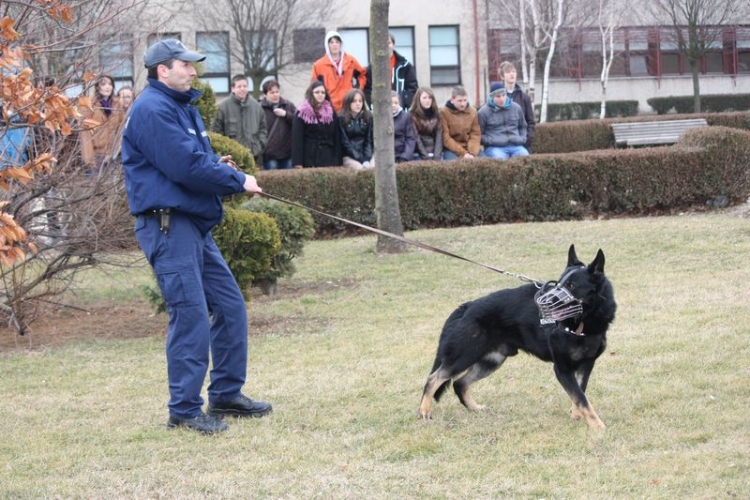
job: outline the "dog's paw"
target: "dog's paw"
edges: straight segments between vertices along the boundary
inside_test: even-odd
[[[417,413],[417,417],[418,419],[427,421],[432,419],[432,414],[430,413],[423,413],[420,409]]]
[[[572,409],[571,407],[570,415],[571,419],[575,420],[579,420],[583,418],[583,415],[578,408],[574,407]]]

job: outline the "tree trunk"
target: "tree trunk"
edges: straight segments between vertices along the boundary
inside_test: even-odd
[[[369,42],[372,77],[372,102],[374,121],[375,175],[376,214],[378,228],[403,237],[403,229],[400,212],[394,158],[394,129],[391,108],[390,62],[388,51],[388,34],[389,0],[371,0],[371,16]],[[379,234],[376,248],[377,252],[398,253],[406,252],[406,243]]]
[[[690,64],[691,69],[693,85],[694,99],[694,113],[701,113],[701,97],[700,93],[699,72],[699,61],[692,62],[692,60]]]

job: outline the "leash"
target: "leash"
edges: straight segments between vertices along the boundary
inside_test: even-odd
[[[364,229],[368,231],[400,241],[404,243],[470,263],[498,273],[516,278],[522,281],[532,283],[538,288],[542,287],[542,282],[521,274],[514,273],[472,260],[449,251],[438,248],[422,242],[401,236],[376,228],[340,217],[317,210],[295,202],[278,197],[261,191],[258,195],[307,210],[332,219]]]

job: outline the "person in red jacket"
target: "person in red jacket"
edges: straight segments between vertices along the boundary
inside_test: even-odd
[[[358,62],[356,58],[344,52],[342,39],[339,33],[335,31],[331,31],[326,35],[324,43],[326,54],[314,63],[312,69],[311,81],[319,81],[323,83],[330,97],[331,103],[336,113],[340,112],[344,98],[348,91],[357,88],[364,89],[367,78],[367,70]]]

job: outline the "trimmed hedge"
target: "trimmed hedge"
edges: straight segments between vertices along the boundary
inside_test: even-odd
[[[546,221],[583,218],[605,214],[639,214],[666,210],[685,209],[723,196],[729,203],[743,202],[750,194],[750,132],[722,127],[707,127],[689,131],[675,147],[593,151],[553,155],[537,155],[505,161],[486,159],[445,162],[419,162],[399,164],[396,168],[401,214],[405,229],[473,225],[517,221]],[[259,182],[266,192],[351,220],[372,226],[376,225],[373,171],[338,168],[319,168],[293,171],[259,173]],[[318,235],[330,236],[355,230],[323,215],[313,214]]]
[[[712,95],[701,95],[701,107],[703,112],[712,112],[716,113],[721,112],[750,110],[750,94],[714,94]],[[692,113],[694,109],[694,96],[679,96],[657,97],[647,99],[647,103],[660,115],[667,114],[673,110],[677,113],[682,114]]]
[[[533,146],[533,153],[561,153],[585,151],[614,148],[614,138],[611,127],[612,123],[642,122],[681,119],[704,118],[710,126],[722,126],[746,130],[750,130],[750,112],[720,113],[711,113],[691,114],[676,116],[672,115],[660,116],[642,116],[614,119],[577,121],[537,124],[535,140]]]
[[[573,120],[587,120],[599,117],[601,110],[601,101],[586,102],[556,103],[548,104],[547,111],[547,118],[549,122],[555,122]],[[607,101],[606,114],[606,118],[634,116],[638,114],[638,100],[613,100]],[[535,112],[537,117],[540,115],[541,105],[535,105]]]

